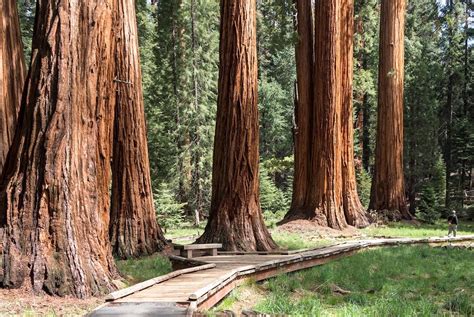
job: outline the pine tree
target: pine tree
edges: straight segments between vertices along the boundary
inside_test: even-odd
[[[437,138],[440,125],[438,118],[438,114],[440,110],[439,93],[439,84],[442,80],[441,52],[439,48],[438,13],[439,8],[437,2],[433,0],[425,0],[416,2],[409,2],[407,9],[406,37],[405,98],[405,148],[404,157],[405,166],[406,188],[410,206],[410,213],[414,213],[417,207],[416,201],[422,189],[426,187],[431,181],[431,177],[436,173],[436,166],[441,153]]]
[[[380,13],[378,0],[355,0],[354,9],[355,13],[354,36],[354,96],[355,122],[355,140],[356,172],[363,174],[360,170],[362,167],[367,172],[371,173],[374,159],[375,138],[377,99],[378,44],[379,18]],[[364,184],[358,183],[359,187]]]
[[[442,49],[444,78],[442,87],[443,99],[443,109],[440,113],[443,125],[441,142],[443,149],[443,154],[446,165],[446,208],[463,207],[464,190],[470,186],[468,182],[468,171],[472,170],[474,160],[471,143],[474,138],[474,124],[472,107],[470,107],[467,96],[472,95],[472,85],[470,85],[470,65],[472,65],[472,46],[471,41],[473,32],[468,23],[469,16],[474,15],[472,1],[447,1],[442,11],[442,40],[440,45]]]
[[[210,202],[210,188],[212,164],[212,145],[217,98],[219,8],[217,2],[210,0],[196,0],[179,2],[172,0],[163,0],[156,9],[157,32],[155,54],[156,70],[147,108],[147,117],[152,124],[149,128],[152,169],[152,179],[156,185],[164,181],[170,185],[179,201],[185,203],[188,215],[203,214],[208,210]]]

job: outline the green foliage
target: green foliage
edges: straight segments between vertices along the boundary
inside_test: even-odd
[[[33,36],[34,25],[35,13],[35,1],[25,0],[18,0],[17,2],[19,18],[20,18],[20,23],[21,33],[25,58],[27,64],[29,63],[31,52]]]
[[[420,202],[417,209],[416,216],[423,221],[428,223],[433,224],[439,219],[441,214],[439,210],[439,206],[437,200],[436,192],[432,186],[427,185],[423,189],[421,195]]]
[[[283,218],[285,214],[288,210],[291,197],[286,196],[285,193],[276,186],[274,181],[269,175],[266,169],[262,166],[260,169],[260,198],[261,206],[265,220],[267,226],[272,227],[279,221]]]
[[[165,231],[172,228],[177,228],[181,226],[185,219],[184,213],[184,209],[185,203],[179,203],[175,198],[171,190],[166,183],[161,183],[159,186],[154,198],[155,203],[155,207],[157,214],[157,218],[160,225]]]
[[[441,105],[438,90],[439,84],[442,80],[443,72],[441,61],[441,51],[439,47],[439,41],[440,35],[437,29],[438,22],[438,4],[432,0],[423,0],[409,3],[407,10],[406,35],[405,42],[406,51],[405,82],[405,153],[405,172],[412,211],[416,209],[416,199],[426,187],[435,190],[434,194],[441,195],[444,191],[445,183],[441,184],[441,179],[439,163],[441,150],[439,145],[436,141],[440,124],[438,118]],[[437,216],[435,211],[431,218],[425,210],[426,206],[421,206],[420,216],[424,215],[423,219],[430,222]],[[426,203],[422,198],[421,203]]]
[[[116,264],[118,269],[122,276],[126,278],[128,283],[133,284],[145,281],[146,280],[166,274],[172,271],[171,263],[168,258],[160,255],[151,255],[153,256],[143,257],[138,259],[120,260],[116,260]]]
[[[356,119],[361,121],[356,126],[354,148],[356,157],[361,159],[365,170],[369,171],[374,161],[373,154],[375,147],[376,117],[377,105],[378,52],[379,16],[379,4],[377,0],[355,0],[354,4],[355,22],[356,27],[354,37],[354,65],[353,100]]]
[[[153,55],[150,59],[154,67],[150,69],[150,84],[145,93],[148,97],[147,104],[148,131],[152,176],[155,186],[162,182],[168,183],[177,201],[187,203],[186,208],[187,212],[193,214],[194,210],[201,212],[209,208],[212,164],[212,150],[217,94],[219,20],[219,3],[211,0],[191,0],[185,1],[163,0],[155,9],[151,22],[154,26],[156,36],[151,39]]]
[[[356,171],[357,189],[359,197],[363,206],[367,209],[370,201],[371,185],[371,177],[369,173],[364,170],[366,169],[357,169]]]
[[[294,6],[292,0],[263,0],[258,2],[257,28],[259,67],[259,102],[260,124],[260,151],[263,161],[276,158],[282,159],[292,154],[293,144],[292,128],[293,124],[294,102],[294,85],[296,78],[295,55],[295,35],[293,23]],[[281,183],[277,179],[277,186],[282,187]]]
[[[474,110],[469,100],[473,92],[472,77],[472,66],[474,59],[472,52],[473,27],[469,20],[473,13],[473,6],[466,1],[453,1],[446,3],[443,7],[440,19],[441,27],[441,38],[439,43],[443,55],[442,64],[444,76],[440,89],[444,106],[440,114],[440,120],[442,121],[440,142],[443,149],[444,159],[446,163],[449,189],[446,194],[447,196],[446,203],[449,204],[448,208],[463,208],[463,191],[470,186],[467,175],[473,165],[474,159],[472,142],[474,138],[473,128],[474,124]]]

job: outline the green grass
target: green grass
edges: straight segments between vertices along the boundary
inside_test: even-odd
[[[204,222],[204,224],[198,227],[194,226],[187,226],[180,228],[176,228],[168,229],[165,234],[166,238],[171,239],[181,237],[193,236],[200,235],[204,232],[205,224]]]
[[[162,275],[166,274],[172,271],[171,263],[167,257],[160,255],[151,255],[153,256],[144,257],[137,259],[121,260],[117,260],[116,264],[120,272],[126,279],[129,284],[133,284],[137,283]]]
[[[388,248],[364,251],[353,256],[297,273],[281,275],[265,282],[260,286],[266,290],[266,296],[253,307],[248,307],[262,313],[301,316],[415,316],[453,315],[471,316],[474,312],[474,270],[472,266],[474,262],[474,252],[463,249],[432,248],[425,246],[402,246],[404,247]],[[232,297],[225,302],[225,309],[232,309]],[[334,290],[338,289],[347,290],[349,294],[341,294]]]
[[[427,224],[417,225],[410,223],[391,223],[385,226],[377,227],[370,227],[361,231],[370,236],[379,236],[402,237],[424,237],[443,236],[447,236],[448,230],[448,224],[444,222],[439,222],[433,225]],[[458,228],[458,235],[474,234],[474,222],[461,222]]]

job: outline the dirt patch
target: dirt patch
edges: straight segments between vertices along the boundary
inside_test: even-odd
[[[52,316],[82,316],[91,311],[104,302],[103,298],[92,297],[84,300],[71,297],[54,297],[45,295],[43,296],[35,296],[26,291],[17,289],[12,290],[0,289],[0,316]]]
[[[295,220],[279,226],[278,230],[282,231],[286,231],[290,233],[300,234],[304,234],[305,237],[309,237],[321,239],[326,238],[345,238],[362,237],[362,232],[354,227],[350,226],[342,230],[338,230],[327,227],[322,226],[312,221],[308,220]]]

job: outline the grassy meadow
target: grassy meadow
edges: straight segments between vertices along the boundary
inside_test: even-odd
[[[271,315],[316,316],[435,316],[451,315],[472,316],[474,312],[474,251],[456,248],[433,248],[426,246],[405,246],[364,251],[353,256],[310,269],[290,274],[285,274],[258,284],[250,283],[237,289],[214,310],[238,310],[243,308],[240,303],[251,298],[257,299],[247,304],[252,306],[244,308]]]

